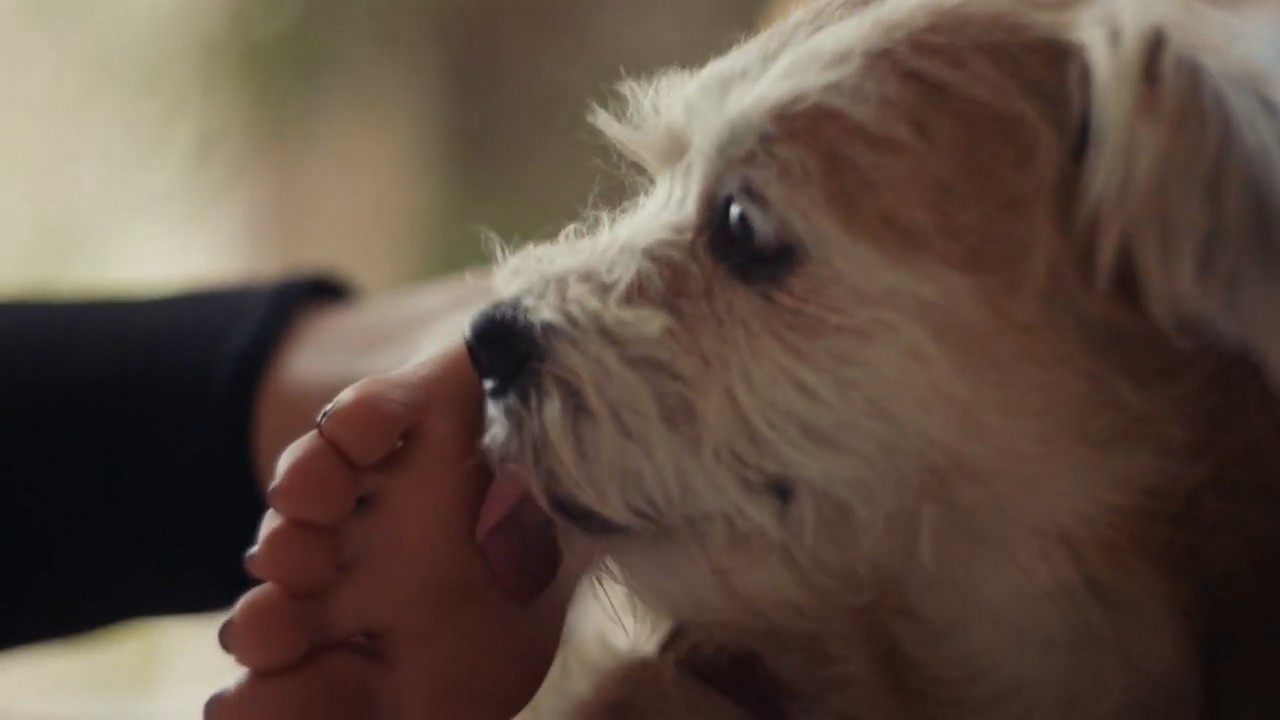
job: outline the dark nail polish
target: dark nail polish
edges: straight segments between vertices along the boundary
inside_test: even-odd
[[[225,652],[230,652],[229,645],[229,635],[232,623],[232,619],[228,618],[220,626],[217,633],[218,642],[221,648]]]
[[[221,701],[225,696],[227,692],[225,689],[217,692],[208,699],[204,705],[202,714],[203,720],[213,720],[216,708]]]
[[[365,514],[373,505],[375,501],[375,496],[371,493],[365,493],[358,496],[352,512],[357,516]]]

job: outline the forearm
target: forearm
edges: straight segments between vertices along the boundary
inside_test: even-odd
[[[12,582],[0,594],[0,646],[72,632],[137,615],[209,609],[230,601],[247,583],[239,562],[240,549],[250,540],[262,508],[249,441],[255,397],[266,364],[297,310],[340,293],[335,285],[318,282],[294,282],[265,287],[240,288],[140,302],[13,304],[0,307],[0,370],[6,381],[0,385],[0,561]]]
[[[72,632],[139,615],[209,610],[228,603],[249,584],[239,558],[252,539],[263,508],[261,490],[283,448],[310,428],[320,407],[348,384],[420,357],[435,342],[456,341],[467,317],[488,298],[488,278],[481,272],[369,298],[344,301],[340,287],[322,282],[294,282],[138,302],[0,305],[0,512],[0,565],[16,582],[0,594],[0,647]]]

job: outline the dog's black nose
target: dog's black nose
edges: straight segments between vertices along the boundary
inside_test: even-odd
[[[492,305],[480,312],[472,321],[466,333],[466,346],[473,366],[483,383],[486,394],[495,398],[514,392],[527,381],[540,352],[536,328],[522,305],[515,301],[503,301]]]

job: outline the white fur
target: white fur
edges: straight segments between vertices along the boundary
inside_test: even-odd
[[[492,403],[487,443],[492,455],[536,468],[540,492],[564,492],[636,531],[609,539],[574,537],[609,556],[636,597],[671,618],[705,628],[715,639],[757,648],[796,693],[795,717],[1192,717],[1197,695],[1191,641],[1163,570],[1144,555],[1129,514],[1170,477],[1184,475],[1180,428],[1164,424],[1166,408],[1133,386],[1078,333],[1074,318],[1028,280],[1025,295],[996,292],[1026,274],[1012,264],[987,277],[952,259],[960,243],[1008,243],[1013,256],[1071,242],[1053,209],[1066,182],[1070,123],[993,56],[1002,38],[1046,50],[1066,108],[1073,62],[1092,72],[1096,142],[1082,194],[1115,227],[1153,219],[1143,207],[1129,218],[1125,198],[1159,180],[1161,151],[1132,133],[1142,99],[1133,77],[1151,32],[1160,27],[1178,52],[1187,27],[1182,3],[1132,0],[1093,3],[980,0],[883,0],[824,3],[793,16],[696,71],[676,70],[623,86],[621,112],[596,111],[592,119],[649,177],[638,199],[503,261],[496,281],[502,296],[521,300],[538,324],[548,353],[529,401]],[[711,261],[702,234],[710,196],[745,178],[804,247],[799,269],[775,287],[747,287]],[[1013,202],[981,235],[982,203],[931,216],[926,208],[948,208],[947,187],[969,200],[953,161],[970,151],[957,122],[894,113],[920,101],[921,76],[946,89],[944,100],[1012,131],[1006,143],[974,135],[991,146],[991,163],[970,168],[974,184],[996,190],[991,202]],[[1261,152],[1266,183],[1280,170],[1280,134],[1250,124],[1262,99],[1221,78],[1244,146]],[[1195,278],[1146,285],[1153,316],[1202,307],[1193,292],[1165,304],[1158,288],[1187,288]],[[1240,309],[1218,296],[1196,320],[1223,332]],[[965,54],[977,20],[1002,23],[982,49]],[[784,507],[765,489],[777,477],[794,484],[795,501]],[[1110,274],[1122,250],[1102,232],[1099,266]],[[808,119],[831,136],[795,135],[792,123]],[[1180,256],[1154,253],[1150,273]],[[905,688],[887,660],[911,668]]]

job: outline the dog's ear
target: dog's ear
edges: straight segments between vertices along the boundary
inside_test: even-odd
[[[1082,219],[1093,242],[1099,279],[1114,283],[1123,272],[1136,281],[1145,312],[1178,337],[1232,344],[1253,354],[1280,381],[1280,29],[1274,16],[1243,16],[1190,3],[1143,0],[1106,0],[1083,23],[1081,38],[1088,78],[1088,111],[1078,150],[1083,166]]]

